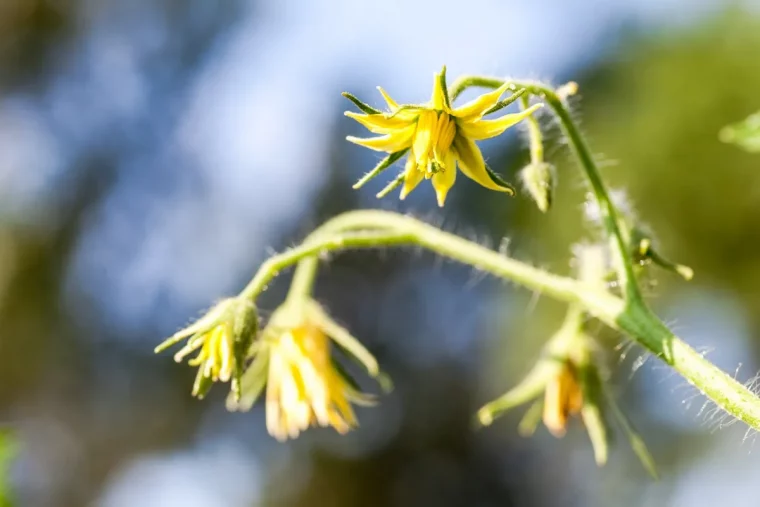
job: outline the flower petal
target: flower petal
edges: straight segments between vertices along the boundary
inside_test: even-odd
[[[316,303],[313,303],[309,306],[310,318],[319,325],[321,331],[328,336],[345,351],[349,356],[355,360],[365,368],[370,376],[374,377],[379,374],[379,367],[377,361],[374,357],[356,338],[351,335],[349,331],[334,320]]]
[[[426,162],[430,156],[431,152],[436,140],[434,135],[438,124],[438,117],[435,111],[428,109],[420,112],[418,120],[412,148],[418,164]]]
[[[440,171],[433,175],[432,180],[432,184],[435,190],[439,207],[443,207],[448,192],[455,182],[456,174],[456,156],[450,151],[446,157],[445,165]]]
[[[377,85],[377,89],[380,93],[387,104],[391,111],[395,111],[399,106],[397,102],[389,96],[385,90],[381,87]]]
[[[267,382],[267,370],[269,366],[269,355],[268,351],[264,351],[257,354],[249,367],[243,374],[241,381],[240,398],[236,399],[232,392],[229,394],[226,401],[226,408],[230,411],[249,411],[260,396]]]
[[[377,151],[394,152],[407,148],[412,144],[412,139],[416,129],[416,124],[412,124],[404,128],[394,131],[384,136],[372,138],[359,138],[352,136],[346,136],[348,141]]]
[[[489,189],[505,192],[509,192],[509,189],[498,185],[489,175],[486,169],[484,160],[481,151],[473,141],[457,133],[453,145],[461,171],[468,177],[483,186]]]
[[[440,110],[448,110],[448,101],[446,96],[446,92],[444,87],[445,83],[445,66],[440,73],[436,73],[434,76],[434,85],[431,100],[432,109]]]
[[[457,108],[453,109],[452,114],[464,121],[469,121],[479,119],[488,110],[497,104],[500,98],[509,87],[510,83],[504,83],[502,86],[490,92],[484,94]]]
[[[404,200],[409,193],[424,179],[425,172],[418,170],[416,160],[413,153],[412,153],[406,163],[404,174],[404,183],[400,195],[400,199]]]
[[[347,110],[344,115],[355,120],[372,132],[379,134],[386,134],[390,133],[394,130],[402,129],[410,125],[410,121],[402,117],[388,117],[382,114],[374,114],[370,115],[355,113]]]
[[[478,120],[467,122],[459,122],[459,128],[462,135],[472,140],[482,140],[497,136],[504,132],[506,129],[520,122],[542,106],[542,104],[535,104],[529,108],[518,113],[508,114],[493,120]]]

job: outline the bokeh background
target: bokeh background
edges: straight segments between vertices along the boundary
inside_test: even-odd
[[[363,129],[342,116],[344,89],[380,106],[379,83],[403,103],[428,99],[433,73],[446,63],[450,74],[479,73],[580,82],[575,111],[610,183],[626,192],[641,219],[656,231],[662,251],[697,270],[689,284],[667,273],[654,273],[649,291],[654,306],[688,342],[742,381],[753,382],[760,368],[760,160],[718,140],[719,128],[760,108],[760,4],[756,1],[686,0],[385,1],[227,0],[0,0],[0,425],[14,434],[16,454],[6,477],[14,505],[27,507],[396,506],[756,506],[760,459],[755,434],[723,418],[687,384],[618,336],[605,333],[614,388],[624,408],[649,443],[664,479],[650,480],[620,434],[607,467],[596,469],[586,435],[577,421],[564,439],[556,441],[542,429],[530,440],[517,437],[518,409],[485,430],[473,431],[472,415],[480,405],[502,393],[526,372],[562,316],[563,306],[414,249],[336,255],[318,278],[317,297],[376,354],[397,385],[378,408],[360,410],[361,429],[343,438],[319,429],[283,446],[266,436],[262,406],[245,415],[224,412],[224,389],[216,388],[203,403],[189,397],[194,370],[152,353],[152,347],[221,297],[239,291],[269,252],[291,245],[323,220],[345,210],[374,206],[407,212],[494,248],[507,236],[512,255],[565,274],[571,245],[589,233],[581,218],[585,186],[551,118],[543,117],[560,182],[555,208],[544,217],[524,194],[510,199],[460,179],[442,211],[424,184],[406,202],[374,200],[380,179],[356,193],[349,187],[378,157],[342,139]],[[528,155],[518,129],[483,147],[492,166],[514,182]],[[277,306],[288,286],[285,276],[260,301],[265,315]]]

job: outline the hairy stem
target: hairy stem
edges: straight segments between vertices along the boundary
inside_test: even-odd
[[[297,263],[301,262],[303,266],[294,278],[289,297],[297,293],[302,294],[310,292],[318,262],[318,255],[330,251],[351,248],[376,248],[380,246],[387,246],[412,243],[415,237],[407,233],[401,232],[360,232],[345,234],[321,235],[320,239],[312,241],[307,240],[299,246],[290,249],[283,253],[271,257],[261,265],[255,276],[241,292],[239,296],[254,301],[267,287],[270,282],[283,270]]]
[[[310,235],[301,246],[275,256],[265,263],[241,295],[255,299],[278,273],[289,266],[301,262],[311,262],[321,252],[344,249],[398,245],[416,245],[484,271],[503,279],[513,281],[533,290],[547,294],[556,299],[577,305],[612,328],[625,332],[634,340],[678,372],[725,411],[756,429],[760,429],[760,400],[744,386],[720,370],[677,337],[643,304],[627,302],[594,285],[549,273],[409,217],[390,212],[371,210],[344,213],[328,221]]]
[[[520,82],[484,76],[463,76],[456,80],[450,88],[453,101],[463,91],[470,87],[478,87],[497,88],[507,82],[513,84],[515,89],[525,89],[531,94],[542,98],[553,110],[560,121],[561,126],[590,184],[599,208],[603,224],[610,240],[619,282],[627,301],[639,301],[643,299],[636,283],[630,249],[630,233],[623,228],[616,208],[609,195],[589,148],[572,118],[568,109],[553,89],[540,83]]]

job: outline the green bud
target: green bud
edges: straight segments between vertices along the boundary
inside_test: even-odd
[[[545,162],[534,162],[525,167],[520,174],[524,186],[542,212],[547,212],[551,206],[556,184],[556,172],[554,166]]]

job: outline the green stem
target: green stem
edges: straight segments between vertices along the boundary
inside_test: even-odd
[[[755,429],[760,429],[760,399],[751,391],[711,363],[687,344],[674,335],[649,308],[637,305],[631,305],[617,318],[618,326],[661,360],[677,371],[690,383],[696,387],[719,407],[731,415]]]
[[[664,362],[672,367],[725,411],[756,429],[760,429],[760,400],[744,386],[723,372],[678,338],[643,304],[628,303],[595,285],[551,274],[409,217],[390,212],[374,210],[364,210],[344,213],[328,221],[310,235],[301,246],[275,256],[265,262],[241,295],[254,300],[280,271],[294,264],[316,256],[321,252],[353,248],[374,247],[405,244],[420,246],[501,278],[514,281],[526,287],[579,307],[609,326],[624,332]],[[571,317],[574,322],[580,317],[576,314]]]
[[[317,256],[312,255],[301,260],[298,264],[294,273],[290,288],[288,292],[287,299],[292,300],[310,295],[313,291],[313,287],[318,270],[319,260]]]
[[[467,87],[479,87],[496,88],[509,81],[516,89],[525,88],[530,94],[541,97],[555,112],[577,158],[587,177],[600,210],[603,224],[610,240],[619,282],[626,300],[630,302],[642,302],[643,298],[636,283],[629,243],[629,233],[623,229],[616,208],[609,195],[588,147],[573,120],[569,111],[558,95],[549,87],[539,83],[525,83],[484,76],[462,76],[451,85],[452,102]]]
[[[270,282],[283,270],[297,263],[302,263],[294,278],[289,297],[310,292],[318,262],[318,254],[350,248],[374,248],[399,244],[406,244],[413,241],[414,237],[404,232],[363,232],[359,231],[352,234],[310,235],[319,238],[311,241],[306,240],[303,244],[271,257],[261,265],[255,276],[241,292],[238,296],[254,301],[267,287]]]
[[[530,145],[531,163],[542,163],[544,160],[544,155],[542,135],[538,120],[532,114],[524,120],[527,122]],[[521,106],[524,111],[529,108],[529,100],[527,96],[523,96],[521,99]]]
[[[560,98],[552,89],[539,83],[528,83],[512,82],[516,89],[525,88],[532,94],[543,98],[554,111],[590,183],[602,217],[616,260],[616,270],[627,304],[615,320],[615,327],[627,332],[636,341],[672,367],[728,413],[756,429],[760,429],[760,399],[730,376],[716,367],[674,335],[650,309],[643,300],[634,275],[632,257],[629,248],[630,232],[626,230],[608,193],[589,149],[572,119],[569,111]],[[479,87],[496,88],[506,82],[502,79],[479,76],[465,76],[455,81],[450,88],[452,101],[467,87]],[[586,300],[586,309],[591,308]]]

